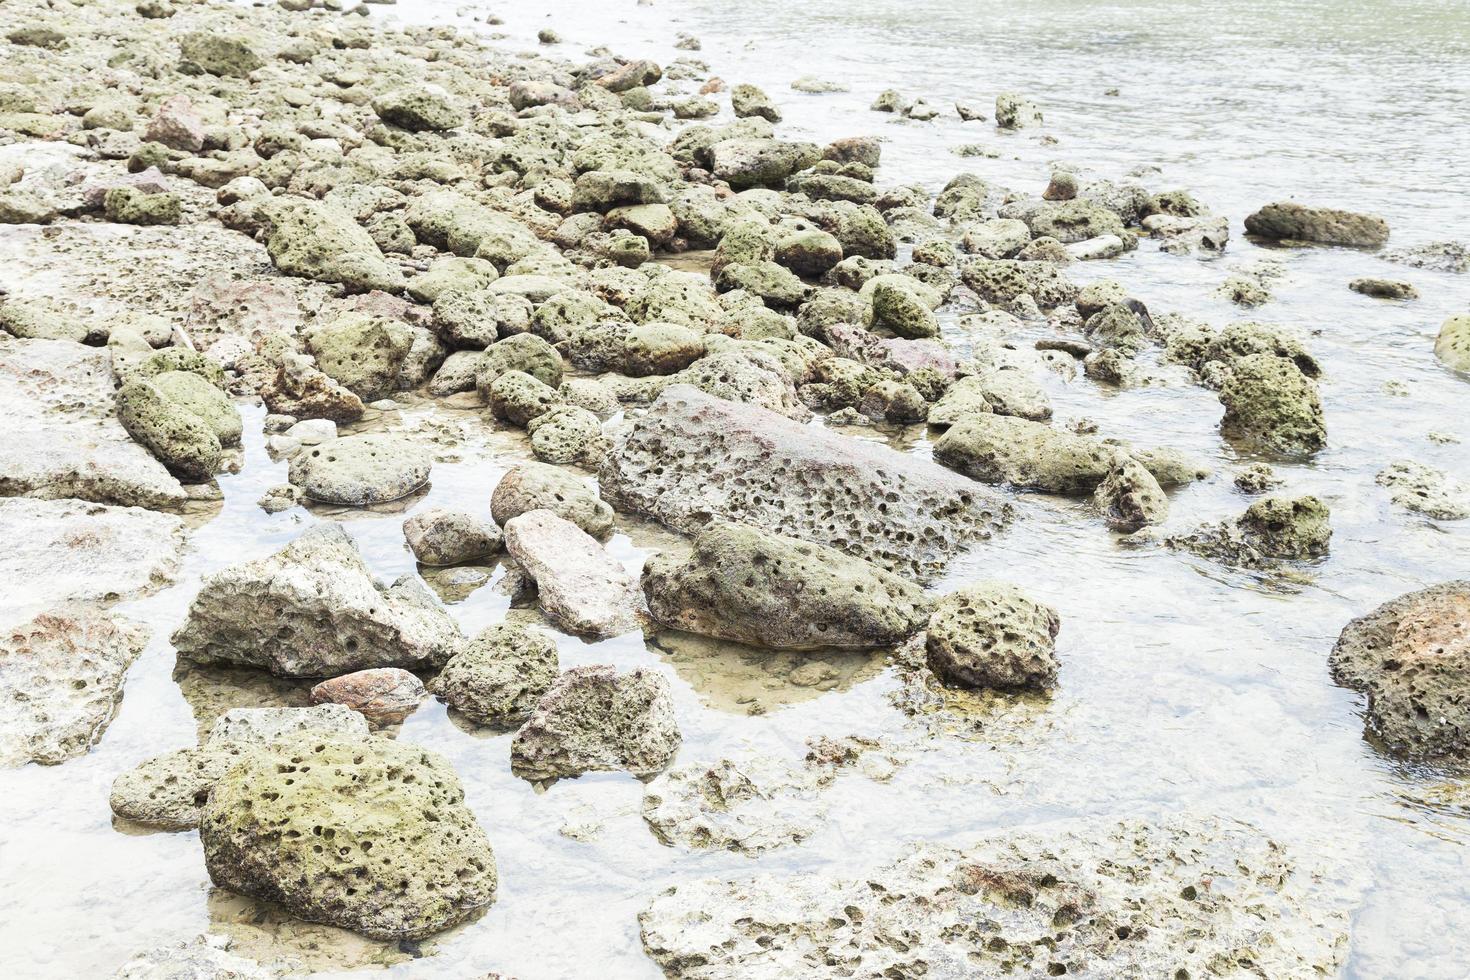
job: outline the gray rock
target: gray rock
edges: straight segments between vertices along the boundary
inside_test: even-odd
[[[478,634],[450,659],[433,683],[434,693],[448,705],[476,723],[493,726],[519,724],[529,716],[541,698],[558,678],[559,662],[555,644],[541,632],[516,624],[505,623],[489,627]]]
[[[421,488],[428,480],[432,463],[427,451],[399,436],[386,434],[365,434],[342,437],[299,453],[291,460],[288,479],[310,499],[325,503],[353,506],[365,506],[399,499]]]
[[[414,132],[448,130],[463,125],[466,121],[465,112],[454,103],[448,92],[436,85],[415,83],[391,88],[374,98],[372,104],[373,111],[385,122]]]
[[[795,422],[757,407],[723,400],[686,386],[669,387],[613,447],[600,472],[602,493],[613,504],[691,534],[712,519],[723,519],[822,544],[923,581],[932,577],[971,542],[991,536],[1010,519],[1009,507],[983,489],[923,460],[868,442]]]
[[[997,95],[995,102],[995,117],[998,128],[1013,129],[1027,128],[1041,125],[1043,121],[1042,112],[1036,104],[1013,92],[1004,92]]]
[[[148,631],[139,625],[92,610],[63,606],[44,612],[25,622],[12,623],[0,633],[0,768],[18,767],[31,762],[53,766],[84,754],[102,737],[122,697],[124,676],[148,639]]]
[[[251,960],[230,951],[228,938],[219,936],[201,935],[189,941],[151,949],[132,958],[113,975],[113,980],[222,980],[275,980],[280,974]]]
[[[1325,420],[1316,384],[1290,359],[1265,352],[1234,359],[1217,396],[1226,409],[1220,424],[1223,434],[1260,449],[1287,454],[1313,454],[1326,445]]]
[[[150,758],[132,769],[118,775],[111,787],[109,804],[114,814],[126,820],[165,831],[183,831],[197,828],[204,805],[212,788],[242,757],[257,747],[247,743],[221,743],[185,748]]]
[[[515,466],[502,477],[491,496],[491,514],[496,523],[504,527],[508,521],[524,513],[535,510],[548,510],[569,521],[596,538],[605,537],[613,528],[614,512],[585,481],[559,467],[543,463],[530,462]]]
[[[897,645],[921,629],[928,615],[929,605],[921,589],[897,575],[833,549],[736,523],[711,523],[697,535],[692,553],[683,560],[660,554],[646,560],[641,582],[651,615],[660,624],[685,631],[775,649],[859,648]]]
[[[303,335],[319,369],[365,402],[389,395],[398,388],[398,378],[415,340],[414,330],[403,322],[386,317],[356,313],[346,313],[306,329]]]
[[[968,586],[942,597],[935,605],[926,636],[927,664],[937,675],[948,682],[975,687],[1047,689],[1055,685],[1058,667],[1054,643],[1061,621],[1053,608],[1035,601],[1008,583],[992,581]]]
[[[645,667],[621,673],[609,665],[578,666],[563,673],[538,703],[532,715],[514,736],[511,747],[512,770],[520,777],[535,781],[576,776],[589,771],[626,771],[638,777],[659,774],[671,762],[682,740],[674,715],[674,705],[666,679]]]
[[[1408,460],[1400,460],[1392,463],[1376,475],[1376,483],[1389,488],[1393,504],[1442,520],[1457,520],[1470,518],[1470,485],[1449,476],[1443,471]]]
[[[274,555],[228,567],[205,576],[184,623],[171,638],[181,657],[203,663],[239,664],[264,668],[281,676],[329,677],[364,668],[387,666],[414,668],[443,665],[463,640],[454,621],[411,576],[386,587],[375,581],[352,541],[338,524],[324,524],[311,528]]]
[[[1245,219],[1247,233],[1270,240],[1306,242],[1357,247],[1375,247],[1383,245],[1389,239],[1389,225],[1381,217],[1327,208],[1310,207],[1291,202],[1278,202],[1265,206]]]
[[[333,703],[307,707],[234,708],[226,712],[216,720],[210,731],[207,742],[215,744],[232,743],[263,745],[282,738],[299,738],[338,734],[349,736],[365,736],[369,734],[369,726],[363,715],[343,705]]]
[[[464,512],[433,508],[413,515],[404,522],[403,529],[408,546],[419,563],[432,566],[445,566],[459,564],[488,556],[500,551],[504,545],[500,530],[492,523]]]
[[[642,815],[652,832],[663,843],[693,850],[727,850],[752,855],[806,840],[820,827],[828,809],[820,797],[821,782],[814,774],[786,767],[763,758],[740,760],[721,759],[713,763],[695,763],[671,769],[649,782],[643,797]]]
[[[288,201],[274,201],[268,206],[269,234],[266,240],[267,251],[278,269],[284,274],[331,283],[339,283],[353,291],[364,292],[376,289],[392,293],[401,291],[405,285],[402,271],[387,261],[367,230],[358,225],[347,212],[326,204],[293,198]]]
[[[547,617],[562,629],[578,635],[603,636],[616,635],[637,628],[642,603],[633,577],[582,529],[549,510],[531,510],[509,520],[504,526],[506,550],[536,583],[540,607]]]
[[[1436,356],[1451,369],[1464,373],[1470,374],[1470,314],[1460,314],[1451,317],[1444,322],[1437,337],[1434,349]]]
[[[1162,524],[1168,517],[1168,500],[1158,482],[1142,463],[1129,457],[1120,458],[1109,474],[1098,485],[1094,494],[1095,504],[1111,528],[1128,534],[1148,525]]]
[[[1033,421],[991,414],[970,414],[959,419],[934,445],[934,459],[983,482],[1008,484],[1019,488],[1074,495],[1091,494],[1112,470],[1120,450],[1091,437],[1079,435]]]
[[[530,421],[527,426],[532,449],[538,459],[551,463],[569,464],[591,458],[601,443],[601,422],[596,415],[587,409],[571,405],[559,405]]]

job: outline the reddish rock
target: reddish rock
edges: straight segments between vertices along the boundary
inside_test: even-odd
[[[343,705],[361,713],[376,727],[396,724],[412,713],[427,696],[425,686],[414,674],[399,668],[372,668],[340,676],[317,684],[309,693],[312,705],[328,703]]]

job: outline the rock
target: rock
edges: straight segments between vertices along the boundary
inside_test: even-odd
[[[723,758],[713,763],[695,763],[671,769],[649,782],[643,797],[642,814],[650,829],[663,844],[695,850],[729,850],[753,856],[781,846],[804,841],[819,829],[827,810],[819,795],[821,784],[816,776],[756,758],[738,761]]]
[[[1104,236],[1114,236],[1120,239],[1126,232],[1122,221],[1114,212],[1091,200],[1078,199],[1074,200],[1045,203],[1028,215],[1027,222],[1033,237],[1051,237],[1064,244],[1081,243]]]
[[[1461,314],[1450,317],[1442,326],[1437,338],[1434,349],[1436,356],[1451,369],[1470,374],[1470,314]]]
[[[32,764],[56,765],[88,752],[104,733],[122,699],[124,676],[145,645],[149,632],[139,625],[94,610],[58,606],[22,623],[14,623],[0,631],[0,747],[0,769]],[[21,580],[7,577],[6,581],[21,587]]]
[[[557,682],[559,663],[555,644],[541,632],[519,625],[506,623],[489,627],[477,635],[450,659],[434,682],[433,692],[450,707],[478,724],[501,727],[520,723],[530,716],[540,698]]]
[[[529,421],[527,427],[533,451],[538,459],[552,463],[574,463],[588,458],[601,443],[601,423],[597,416],[587,409],[570,405],[560,405]]]
[[[434,303],[442,296],[452,292],[475,293],[486,288],[500,276],[493,262],[473,257],[447,256],[434,260],[427,271],[408,280],[407,293],[418,302]]]
[[[464,802],[463,788],[447,760],[424,749],[387,740],[331,737],[301,743],[277,742],[245,757],[216,784],[204,809],[199,832],[208,872],[216,886],[281,904],[295,917],[349,929],[377,940],[419,940],[475,915],[493,902],[496,888],[495,861],[487,839]]]
[[[634,88],[651,86],[662,78],[662,69],[655,62],[648,60],[630,61],[596,80],[597,84],[613,92],[626,92]]]
[[[325,419],[340,423],[357,421],[364,414],[365,406],[360,398],[315,367],[308,357],[287,355],[278,365],[275,372],[261,388],[259,393],[269,411],[302,419]]]
[[[1470,677],[1470,581],[1449,581],[1398,597],[1346,625],[1328,659],[1334,681],[1367,695],[1367,728],[1393,753],[1412,758],[1464,757],[1470,748]]]
[[[1377,474],[1375,482],[1390,489],[1392,503],[1439,520],[1457,520],[1470,518],[1470,485],[1450,477],[1442,471],[1409,460],[1400,460],[1392,463]]]
[[[843,259],[843,253],[840,241],[829,233],[813,227],[790,233],[778,239],[775,245],[775,260],[803,278],[819,278]]]
[[[1149,525],[1164,523],[1168,515],[1168,500],[1158,482],[1143,464],[1132,458],[1122,458],[1094,491],[1095,504],[1113,530],[1129,534]]]
[[[178,195],[171,193],[160,193],[150,194],[133,187],[114,187],[106,192],[103,202],[103,212],[109,222],[149,226],[154,225],[176,225],[180,223],[182,212],[182,200]]]
[[[945,405],[947,412],[953,412],[959,399],[966,398],[972,404],[975,397],[980,397],[993,413],[1044,422],[1052,417],[1052,406],[1046,392],[1029,372],[1022,369],[1001,366],[961,379],[948,389],[935,407],[936,412]],[[961,392],[946,405],[946,401],[957,390]]]
[[[1031,241],[1032,235],[1026,223],[1016,219],[995,218],[969,227],[964,234],[961,244],[965,251],[989,259],[997,260],[1011,258]]]
[[[176,517],[132,507],[113,507],[73,500],[37,500],[21,498],[0,498],[0,539],[7,543],[0,551],[0,582],[9,583],[6,595],[8,613],[18,618],[71,601],[124,600],[148,593],[174,580],[185,543],[184,524]]]
[[[413,674],[400,668],[385,667],[357,671],[321,682],[311,689],[310,700],[313,705],[329,704],[342,705],[362,715],[374,727],[384,727],[398,724],[415,711],[427,696],[424,684]]]
[[[403,523],[404,536],[418,563],[431,566],[444,566],[460,564],[482,558],[500,551],[504,545],[500,529],[491,523],[464,512],[434,508],[414,514]]]
[[[415,83],[391,88],[372,100],[373,111],[385,122],[413,132],[450,130],[464,125],[466,121],[465,113],[455,104],[448,92],[436,85]]]
[[[332,735],[365,736],[369,734],[368,724],[361,714],[342,705],[333,703],[309,707],[234,708],[221,715],[212,726],[207,740],[208,744],[235,744],[264,745],[282,738],[295,739]]]
[[[526,427],[535,419],[551,411],[560,404],[560,397],[555,389],[531,376],[519,371],[510,371],[497,376],[490,385],[487,394],[493,417],[516,426]]]
[[[1396,249],[1383,253],[1382,257],[1390,261],[1416,268],[1422,268],[1440,272],[1464,273],[1470,270],[1470,249],[1462,244],[1450,241],[1441,241],[1418,246]]]
[[[646,560],[641,583],[652,617],[663,626],[772,649],[860,648],[897,645],[922,628],[929,606],[921,589],[897,575],[833,549],[736,523],[712,523],[697,534],[692,553],[683,561],[660,553]]]
[[[0,415],[6,419],[5,437],[0,440],[0,497],[75,498],[91,502],[155,508],[178,507],[186,497],[178,481],[147,450],[132,440],[115,416],[107,351],[66,340],[27,340],[0,338]]]
[[[931,578],[972,541],[989,537],[1010,520],[1009,508],[982,489],[928,462],[878,445],[798,423],[762,409],[716,398],[688,386],[669,387],[614,445],[600,471],[601,492],[612,504],[691,534],[712,519],[732,520],[775,533],[820,543],[922,581]]]
[[[511,747],[512,770],[520,777],[534,781],[577,776],[590,771],[626,771],[638,777],[656,775],[670,764],[681,742],[668,683],[662,676],[644,667],[621,673],[609,665],[578,666],[563,673],[538,703],[531,716],[515,735]]]
[[[774,123],[781,121],[782,115],[769,96],[756,86],[748,84],[742,84],[731,88],[730,95],[732,110],[737,118],[756,116]]]
[[[184,35],[179,41],[181,56],[180,71],[187,74],[202,72],[222,77],[243,78],[264,65],[263,59],[253,50],[247,37],[236,34],[224,34],[213,31],[196,31]]]
[[[241,416],[227,394],[200,374],[185,370],[168,370],[152,375],[149,381],[171,405],[200,419],[223,447],[234,447],[240,444],[243,428]],[[144,365],[145,372],[156,356]]]
[[[144,139],[151,143],[158,143],[167,148],[194,153],[199,152],[203,147],[205,139],[205,129],[203,121],[187,96],[180,94],[171,97],[163,102],[146,129]]]
[[[515,466],[503,476],[493,492],[490,505],[492,517],[501,527],[517,516],[535,510],[548,510],[596,538],[605,537],[613,528],[614,512],[585,481],[558,467],[543,463],[529,462]]]
[[[1236,521],[1204,526],[1184,536],[1173,536],[1163,539],[1166,545],[1191,551],[1203,557],[1244,568],[1256,569],[1269,567],[1277,560],[1308,560],[1327,554],[1331,536],[1330,515],[1327,506],[1314,496],[1299,497],[1271,496],[1254,503]]]
[[[1356,247],[1379,247],[1389,239],[1389,225],[1381,217],[1333,209],[1309,207],[1292,202],[1277,202],[1263,207],[1244,220],[1247,233],[1269,240],[1305,242]]]
[[[986,302],[1003,306],[1012,302],[1022,295],[1030,295],[1038,306],[1047,309],[1072,302],[1077,294],[1077,287],[1063,276],[1052,263],[1034,261],[973,259],[961,265],[960,274],[963,282]]]
[[[997,95],[995,102],[995,119],[998,127],[1004,129],[1018,129],[1041,125],[1043,121],[1041,110],[1036,104],[1012,92],[1005,92]]]
[[[891,862],[844,879],[803,868],[800,872],[681,882],[656,895],[638,916],[644,950],[668,977],[689,980],[752,976],[806,976],[827,971],[865,977],[1039,976],[1083,973],[1121,977],[1193,977],[1254,971],[1270,976],[1332,975],[1348,957],[1349,911],[1343,901],[1323,900],[1324,861],[1302,862],[1256,828],[1236,822],[1176,816],[1161,820],[1061,824],[1030,833],[1012,830],[961,849],[926,843],[909,845]]]
[[[463,641],[454,621],[410,575],[386,587],[375,581],[353,543],[338,524],[315,525],[274,555],[234,565],[206,575],[183,623],[171,640],[181,656],[199,663],[243,664],[291,677],[330,677],[361,669],[386,666],[421,668],[442,665]]]
[[[510,519],[504,526],[506,550],[537,584],[539,605],[548,618],[562,629],[577,635],[612,636],[634,629],[639,625],[640,600],[635,582],[624,567],[608,555],[587,532],[549,510],[532,510]]]
[[[938,321],[931,309],[920,297],[917,290],[897,281],[898,277],[884,278],[888,281],[876,282],[871,294],[874,326],[887,329],[901,337],[915,339],[938,336],[939,332]]]
[[[918,390],[908,383],[894,380],[883,380],[869,387],[863,394],[855,410],[868,420],[893,424],[904,424],[925,421],[928,410],[928,404]]]
[[[396,500],[415,492],[428,482],[432,460],[427,452],[400,436],[385,434],[362,434],[342,437],[299,453],[291,460],[288,479],[310,499],[325,503],[353,506],[364,506]]]
[[[1378,278],[1363,277],[1352,280],[1349,284],[1350,290],[1372,297],[1394,300],[1406,300],[1417,299],[1419,295],[1418,290],[1408,282]]]
[[[521,372],[552,388],[560,385],[563,375],[562,358],[553,347],[543,339],[532,334],[517,334],[490,345],[479,360],[475,386],[482,396],[488,398],[491,385],[504,373]]]
[[[1054,428],[1042,423],[991,414],[968,414],[957,421],[934,445],[934,459],[982,482],[1008,484],[1018,488],[1073,495],[1092,494],[1114,467],[1119,450],[1096,439]]]
[[[210,790],[243,756],[255,748],[249,743],[224,742],[177,750],[150,758],[134,768],[118,775],[110,790],[109,803],[114,814],[132,822],[166,831],[180,831],[196,829]]]
[[[128,434],[180,478],[198,482],[209,480],[222,464],[222,445],[210,423],[164,393],[163,389],[152,381],[139,379],[126,384],[117,394],[118,419]]]
[[[927,665],[944,681],[965,686],[1007,689],[1049,689],[1055,685],[1058,668],[1054,642],[1061,626],[1056,610],[1029,598],[1017,588],[1003,582],[991,581],[968,586],[944,596],[935,604],[926,635]]]
[[[804,143],[787,143],[771,139],[751,138],[735,138],[718,141],[709,148],[711,170],[716,178],[726,181],[733,189],[740,190],[757,187],[783,188],[787,178],[796,172],[812,165],[821,157],[816,145]]]
[[[188,941],[151,949],[132,958],[113,976],[113,980],[190,980],[195,977],[211,980],[274,980],[278,976],[275,971],[261,966],[254,961],[229,951],[229,942],[226,937],[202,935]]]
[[[1326,445],[1326,426],[1316,385],[1291,359],[1267,353],[1257,353],[1234,359],[1217,396],[1226,409],[1219,426],[1224,434],[1260,448],[1280,453],[1313,454]]]
[[[397,389],[399,376],[414,341],[414,330],[403,322],[386,317],[356,313],[345,313],[307,329],[303,336],[320,370],[365,402],[387,396]]]
[[[330,283],[339,283],[356,293],[374,290],[396,293],[405,288],[404,276],[397,267],[387,262],[371,235],[345,212],[328,204],[295,199],[288,201],[273,201],[268,207],[270,231],[266,239],[268,255],[283,274]]]

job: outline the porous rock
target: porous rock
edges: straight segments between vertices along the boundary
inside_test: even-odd
[[[637,628],[642,603],[632,576],[581,528],[548,510],[532,510],[510,519],[504,526],[506,550],[536,583],[540,607],[549,619],[565,630],[580,635],[603,636],[615,635]]]
[[[504,623],[489,627],[472,638],[445,666],[434,682],[433,692],[449,706],[476,723],[494,726],[517,724],[525,720],[558,677],[559,662],[555,644],[541,632],[518,624]]]
[[[974,687],[1047,689],[1055,684],[1058,666],[1053,644],[1061,626],[1056,610],[1032,599],[1008,583],[990,581],[968,586],[944,596],[935,605],[926,636],[927,662],[932,671],[948,682]]]
[[[589,771],[626,771],[636,776],[653,776],[669,765],[681,742],[669,687],[663,676],[644,667],[621,673],[609,665],[574,667],[560,676],[516,735],[511,746],[512,767],[516,774],[533,781],[576,776]]]
[[[431,465],[429,453],[398,435],[371,433],[342,437],[306,450],[293,457],[289,469],[289,480],[309,498],[320,502],[352,506],[363,506],[395,500],[414,492],[428,481]]]

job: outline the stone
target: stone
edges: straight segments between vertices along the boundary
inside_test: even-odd
[[[152,380],[140,379],[126,384],[118,391],[116,401],[119,421],[130,436],[181,479],[197,482],[210,479],[222,465],[222,447],[218,436],[207,421],[167,395]]]
[[[44,500],[0,497],[0,539],[7,543],[0,551],[0,582],[6,583],[7,610],[14,616],[28,615],[72,601],[118,601],[145,595],[174,580],[185,544],[184,523],[177,517],[133,507],[115,507],[74,500]]]
[[[223,447],[239,447],[243,431],[243,424],[240,414],[227,394],[200,374],[184,370],[167,370],[153,375],[147,380],[171,405],[200,419]]]
[[[561,383],[563,375],[563,359],[552,346],[539,336],[524,333],[508,337],[487,347],[479,361],[475,387],[488,400],[491,384],[504,373],[521,372],[552,388],[556,388]]]
[[[834,235],[816,228],[809,228],[790,233],[779,238],[775,244],[774,260],[803,278],[819,278],[843,259],[842,244]]]
[[[889,862],[841,877],[811,869],[680,882],[655,895],[638,915],[643,949],[669,979],[696,980],[753,976],[790,977],[839,972],[852,977],[961,977],[1089,975],[1116,977],[1195,977],[1256,972],[1263,976],[1300,977],[1337,974],[1349,957],[1350,907],[1327,892],[1327,861],[1302,859],[1251,825],[1183,814],[1152,820],[1079,820],[1030,831],[1011,829],[961,848],[933,843],[908,844]]]
[[[964,251],[994,260],[1013,258],[1033,237],[1025,222],[1011,218],[996,218],[968,227],[961,243]]]
[[[743,190],[756,187],[783,188],[786,179],[796,172],[812,165],[820,158],[820,151],[814,144],[784,142],[766,138],[734,138],[716,142],[709,148],[710,168],[715,177],[726,182],[735,190]]]
[[[1470,375],[1470,314],[1459,314],[1449,318],[1442,326],[1436,340],[1434,351],[1439,360],[1452,369]]]
[[[308,707],[233,708],[221,715],[211,727],[207,740],[209,744],[240,744],[263,745],[285,737],[291,739],[337,734],[352,736],[368,736],[369,726],[363,715],[345,706],[334,703]]]
[[[203,664],[236,664],[257,667],[288,677],[332,677],[355,670],[387,666],[421,668],[442,666],[463,641],[455,622],[410,575],[386,587],[375,581],[351,539],[337,523],[312,527],[273,555],[233,565],[206,575],[182,625],[171,639],[181,657]]]
[[[856,406],[856,411],[869,420],[894,424],[922,422],[926,419],[929,407],[922,394],[912,384],[887,378],[872,385],[864,393]]]
[[[506,550],[537,585],[539,605],[549,620],[568,632],[585,636],[613,636],[638,628],[642,603],[632,576],[582,529],[549,510],[531,510],[508,520],[504,526]]]
[[[1007,689],[1049,689],[1055,685],[1058,668],[1054,642],[1061,625],[1055,610],[1028,597],[1014,586],[996,580],[964,587],[939,599],[929,620],[925,643],[928,666],[944,681],[962,686]]]
[[[263,59],[252,49],[249,39],[245,35],[224,33],[210,30],[187,33],[179,39],[181,57],[180,70],[186,73],[202,72],[222,77],[243,78],[264,65]]]
[[[1367,695],[1366,727],[1394,754],[1415,759],[1464,758],[1470,748],[1470,620],[1470,581],[1448,581],[1391,600],[1345,626],[1328,659],[1334,681]]]
[[[529,421],[527,426],[532,450],[538,459],[551,463],[574,463],[588,458],[601,443],[601,421],[594,413],[584,408],[570,405],[560,405]]]
[[[648,783],[641,807],[643,819],[661,843],[691,850],[728,850],[753,856],[781,846],[803,842],[819,829],[828,810],[820,797],[821,782],[815,775],[781,766],[767,759],[756,758],[739,760],[721,759],[713,763],[694,763],[670,769]]]
[[[267,252],[277,268],[283,274],[330,283],[340,283],[350,291],[363,292],[374,290],[396,293],[404,289],[405,281],[402,272],[387,261],[367,230],[358,225],[347,212],[325,203],[294,199],[287,201],[273,201],[267,207],[270,231],[266,239]]]
[[[763,118],[772,123],[781,122],[782,114],[768,95],[756,86],[748,84],[739,84],[730,89],[730,98],[733,112],[737,118],[756,116]]]
[[[130,959],[113,975],[113,980],[191,980],[196,977],[211,980],[274,980],[278,976],[275,971],[230,951],[229,940],[222,936],[202,935],[191,940],[148,950]]]
[[[495,293],[493,282],[481,288],[440,291],[434,302],[434,324],[436,330],[446,343],[458,349],[483,349],[492,345],[501,337],[510,338],[514,335],[523,334],[530,328],[533,304],[523,295]]]
[[[893,278],[882,277],[887,281],[875,281],[871,294],[873,326],[887,329],[900,337],[912,339],[934,337],[939,334],[939,325],[934,313],[921,297],[917,289],[907,286]]]
[[[1072,302],[1077,294],[1077,287],[1063,276],[1056,266],[1048,262],[1012,260],[991,260],[975,258],[962,264],[959,272],[964,283],[987,303],[1004,306],[1027,294],[1044,310]]]
[[[982,482],[1007,484],[1018,488],[1074,495],[1091,494],[1112,470],[1119,450],[1092,437],[1080,435],[1024,419],[988,414],[971,414],[960,418],[934,445],[934,459]]]
[[[929,606],[921,589],[897,575],[833,549],[735,523],[716,522],[699,531],[691,554],[683,560],[659,553],[645,561],[641,584],[652,618],[663,626],[772,649],[864,648],[898,645],[922,628]]]
[[[1417,299],[1419,295],[1418,290],[1410,283],[1404,281],[1370,277],[1361,277],[1350,280],[1349,287],[1354,292],[1377,298],[1395,300],[1408,300]]]
[[[1439,520],[1457,520],[1470,518],[1470,485],[1450,477],[1443,471],[1408,460],[1397,460],[1379,472],[1375,479],[1378,484],[1389,489],[1394,504]]]
[[[876,444],[801,424],[760,408],[719,399],[687,386],[669,387],[613,446],[600,471],[601,493],[614,505],[692,535],[712,519],[736,521],[772,532],[822,544],[923,582],[930,579],[973,541],[986,539],[1009,522],[1010,508],[984,489],[933,464]]]
[[[682,742],[669,685],[662,675],[644,667],[621,673],[610,665],[574,667],[563,673],[541,699],[525,724],[517,732],[511,744],[511,769],[522,778],[535,781],[577,776],[590,771],[625,771],[640,777],[656,775],[669,765]]]
[[[182,200],[178,195],[171,193],[147,193],[135,187],[114,187],[107,191],[103,200],[103,214],[109,222],[149,226],[154,225],[179,225],[182,215]]]
[[[89,609],[59,606],[0,630],[0,769],[35,763],[54,766],[86,753],[101,739],[122,699],[125,674],[148,640],[148,630],[134,623]]]
[[[974,396],[982,397],[990,412],[1039,422],[1051,419],[1053,412],[1051,402],[1045,391],[1029,371],[1015,367],[999,366],[959,380],[947,390],[936,406],[936,411],[957,388],[966,393],[955,398],[966,397],[973,403]]]
[[[450,659],[433,683],[434,693],[450,707],[477,724],[500,727],[519,724],[529,717],[541,698],[557,680],[560,668],[555,644],[541,632],[518,624],[502,623],[481,631]]]
[[[163,102],[147,126],[144,137],[146,141],[159,144],[168,148],[197,154],[203,147],[205,138],[204,122],[187,96],[180,94],[171,97]]]
[[[407,294],[419,302],[434,304],[441,296],[451,292],[468,292],[473,293],[486,288],[500,276],[493,262],[473,257],[447,256],[433,260],[427,271],[410,279],[407,285]]]
[[[427,698],[426,686],[413,674],[400,668],[385,667],[355,671],[319,683],[311,689],[310,700],[313,705],[333,704],[344,706],[362,715],[374,727],[384,727],[399,724]]]
[[[500,529],[494,524],[468,513],[435,508],[413,514],[403,524],[404,535],[410,550],[420,564],[432,566],[450,566],[480,559],[501,551],[504,544]]]
[[[203,811],[199,832],[208,872],[215,885],[254,898],[277,902],[297,918],[338,926],[375,939],[393,941],[422,939],[479,913],[493,902],[497,883],[494,857],[489,843],[468,807],[458,778],[447,761],[428,750],[380,738],[356,739],[337,736],[299,742],[276,742],[246,756],[216,784]]]
[[[1381,254],[1384,259],[1416,268],[1421,268],[1439,272],[1461,273],[1470,272],[1470,247],[1453,241],[1439,241],[1416,246],[1395,249]]]
[[[464,125],[467,120],[465,113],[454,102],[447,91],[438,85],[413,83],[390,88],[372,100],[373,111],[386,123],[414,132],[450,130]]]
[[[278,363],[275,371],[261,386],[259,393],[269,412],[304,419],[325,419],[340,423],[357,422],[363,415],[366,407],[360,398],[315,367],[311,359],[301,355],[287,355]]]
[[[533,510],[547,510],[572,523],[595,538],[605,537],[612,530],[615,516],[613,510],[584,480],[556,466],[537,462],[527,462],[514,467],[502,477],[492,494],[490,505],[492,518],[503,528],[511,519]]]
[[[1075,244],[1110,235],[1120,238],[1125,234],[1124,224],[1116,214],[1094,201],[1080,199],[1068,201],[1047,202],[1028,215],[1027,222],[1033,238],[1050,237],[1064,244]]]
[[[146,826],[166,831],[182,831],[196,829],[210,790],[253,746],[248,743],[215,743],[193,748],[184,748],[156,756],[117,776],[111,787],[109,805],[116,816]]]
[[[997,95],[995,102],[995,119],[998,127],[1004,129],[1019,129],[1042,125],[1043,120],[1042,112],[1036,104],[1013,92],[1004,92]]]
[[[1217,396],[1226,409],[1219,425],[1223,434],[1259,448],[1285,454],[1311,455],[1326,445],[1326,427],[1317,386],[1291,359],[1267,353],[1257,353],[1234,359]]]
[[[1093,493],[1095,505],[1113,530],[1125,533],[1135,532],[1148,525],[1162,524],[1168,517],[1168,500],[1158,482],[1143,464],[1132,458],[1121,458]]]
[[[155,508],[179,507],[186,497],[178,480],[146,449],[132,440],[115,415],[108,351],[65,340],[28,340],[0,338],[0,415],[6,419],[5,439],[0,439],[0,497],[73,498],[98,503]]]
[[[1389,237],[1389,225],[1381,217],[1328,208],[1309,207],[1292,202],[1277,202],[1263,207],[1245,218],[1246,231],[1250,234],[1267,240],[1307,242],[1330,245],[1372,248],[1385,244]]]
[[[1270,568],[1278,561],[1304,561],[1327,555],[1331,536],[1329,507],[1312,495],[1295,498],[1277,495],[1255,502],[1237,519],[1199,528],[1189,534],[1166,537],[1163,542],[1169,547],[1185,549],[1206,558],[1241,568],[1254,569]]]
[[[306,497],[319,502],[351,506],[363,506],[397,500],[418,490],[428,482],[432,461],[428,452],[401,436],[377,433],[341,437],[293,456],[289,469],[290,482],[301,489]]]
[[[365,402],[387,396],[397,389],[399,376],[414,341],[414,330],[403,322],[386,317],[359,313],[345,313],[326,321],[316,324],[304,331],[303,336],[321,371]]]
[[[510,371],[497,376],[486,394],[494,419],[525,428],[535,419],[553,410],[561,404],[560,396],[555,389],[531,376],[519,371]]]

